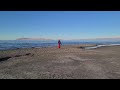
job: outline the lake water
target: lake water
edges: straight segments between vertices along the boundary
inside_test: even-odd
[[[39,47],[48,47],[57,46],[57,41],[56,40],[48,41],[39,41],[25,40],[0,40],[0,50],[6,50],[11,49],[24,48]],[[120,41],[61,41],[62,43],[62,45],[70,45],[85,44],[92,44],[105,45],[116,44],[120,44]]]

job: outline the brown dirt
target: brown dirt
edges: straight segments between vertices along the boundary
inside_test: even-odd
[[[41,48],[21,49],[14,50],[0,51],[0,59],[1,57],[0,66],[0,78],[3,79],[120,79],[120,53],[119,55],[120,50],[120,46],[102,47],[97,49],[85,50],[78,47],[83,46],[91,46],[89,45],[65,45],[67,46],[62,46],[61,50],[56,47]],[[3,57],[5,59],[5,57],[7,60],[2,61]],[[6,58],[7,57],[11,57],[10,58]]]

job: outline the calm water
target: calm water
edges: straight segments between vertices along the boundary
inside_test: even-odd
[[[11,49],[24,48],[39,47],[48,47],[57,46],[57,41],[33,41],[29,40],[31,41],[25,40],[0,40],[0,50],[6,50]],[[64,45],[76,44],[74,45],[79,44],[97,44],[101,45],[112,44],[120,44],[120,41],[61,41],[63,46]]]

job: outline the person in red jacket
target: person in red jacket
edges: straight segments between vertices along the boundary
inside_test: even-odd
[[[58,48],[62,47],[61,46],[61,42],[62,41],[58,40]]]

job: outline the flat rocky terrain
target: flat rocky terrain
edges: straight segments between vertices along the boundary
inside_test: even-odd
[[[86,45],[65,45],[67,46],[62,46],[59,50],[57,47],[39,48],[20,49],[12,50],[8,50],[0,51],[0,79],[120,79],[120,46],[100,47],[101,48],[86,50],[79,47],[84,46],[88,46]]]

